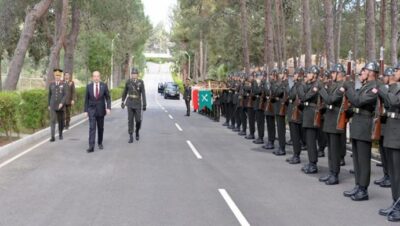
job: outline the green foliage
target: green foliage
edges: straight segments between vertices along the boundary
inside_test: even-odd
[[[87,63],[88,67],[91,72],[96,71],[100,71],[104,80],[108,80],[110,74],[111,62],[110,63],[111,55],[111,50],[110,41],[106,35],[102,33],[95,33],[90,35],[86,38],[88,49],[88,54]]]
[[[13,92],[1,92],[0,95],[0,131],[5,132],[6,136],[10,138],[13,131],[15,132],[19,132],[17,121],[18,119],[18,114],[19,105],[21,100],[19,95],[17,93]]]
[[[36,89],[34,90],[25,91],[21,93],[22,102],[20,106],[20,122],[22,127],[29,129],[33,129],[34,131],[45,126],[47,124],[48,114],[49,116],[48,109],[48,91],[41,89]]]
[[[174,82],[177,84],[178,84],[179,89],[182,94],[184,91],[184,86],[183,82],[179,77],[177,73],[172,73],[172,77]]]
[[[73,114],[78,114],[83,112],[84,110],[84,103],[86,91],[86,87],[78,87],[80,88],[76,88],[76,100],[74,106],[73,105],[72,110]]]
[[[117,88],[111,89],[110,91],[111,99],[114,101],[120,99],[122,95],[123,90],[124,89],[119,87]]]

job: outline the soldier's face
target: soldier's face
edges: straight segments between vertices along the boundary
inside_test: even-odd
[[[306,81],[312,81],[314,78],[314,74],[312,73],[308,73],[306,77]]]
[[[369,71],[364,69],[364,70],[361,71],[359,78],[361,82],[365,81],[368,77],[368,75]]]
[[[61,80],[61,76],[58,74],[56,75],[55,76],[55,81],[59,82]]]
[[[138,78],[138,74],[131,74],[131,78],[133,79],[137,79]]]
[[[64,74],[64,79],[65,81],[69,81],[70,79],[70,75],[67,73]]]

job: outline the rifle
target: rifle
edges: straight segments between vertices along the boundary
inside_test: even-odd
[[[383,113],[383,103],[380,97],[377,97],[377,100],[374,113],[372,128],[371,135],[371,139],[374,140],[380,140],[381,136],[381,132],[382,126],[381,117]],[[384,72],[384,49],[382,46],[380,49],[380,62],[379,60],[380,68],[380,75],[382,76]]]
[[[314,118],[313,123],[314,127],[319,128],[321,127],[321,119],[322,117],[321,110],[323,106],[322,100],[321,99],[321,95],[320,97],[318,94],[317,105],[314,112]]]
[[[262,89],[263,89],[261,94],[258,109],[259,107],[259,109],[264,111],[265,107],[265,100],[266,96],[264,88],[265,84],[266,86],[265,81],[263,81]]]
[[[293,107],[291,116],[291,120],[295,122],[299,122],[300,120],[300,111],[299,107],[300,103],[300,99],[297,93],[296,97],[295,102],[294,100]]]
[[[272,92],[270,89],[269,93],[269,97],[267,99],[266,108],[265,106],[265,111],[269,113],[274,113],[272,101]]]
[[[287,107],[286,104],[288,100],[288,94],[286,90],[286,89],[285,87],[284,95],[281,103],[279,112],[279,116],[285,116],[286,114]]]
[[[342,102],[341,106],[340,107],[339,114],[337,120],[337,130],[345,130],[348,120],[346,113],[348,111],[349,107],[349,102],[347,97],[345,96],[347,95],[343,95]],[[352,52],[350,49],[349,53],[347,65],[346,77],[348,78],[350,75],[354,73],[353,71],[352,73],[351,64],[352,64],[351,59]]]
[[[251,83],[250,88],[251,86],[251,90],[248,98],[247,106],[245,107],[249,108],[253,108],[253,100],[254,96],[253,91],[253,83]]]

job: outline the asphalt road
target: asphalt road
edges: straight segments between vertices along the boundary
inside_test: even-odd
[[[140,141],[128,145],[127,124],[127,112],[117,106],[106,119],[104,149],[90,154],[86,153],[88,130],[87,121],[66,132],[64,140],[53,143],[46,142],[15,160],[5,164],[6,159],[0,159],[0,225],[142,225],[146,226],[159,225],[307,225],[390,225],[385,218],[377,214],[378,209],[390,205],[390,190],[370,185],[370,201],[354,202],[342,196],[342,191],[353,188],[354,180],[348,170],[352,168],[351,159],[347,157],[347,164],[342,171],[339,185],[329,186],[318,182],[319,175],[305,175],[300,171],[301,165],[290,165],[285,162],[285,157],[278,157],[228,130],[217,123],[195,113],[186,118],[183,100],[164,100],[157,92],[157,82],[172,80],[164,67],[152,70],[145,76],[148,104],[148,108],[144,115]],[[373,164],[372,180],[381,176],[381,169]],[[321,173],[327,172],[327,161],[324,157],[319,163]],[[305,151],[301,156],[304,164],[307,157]]]

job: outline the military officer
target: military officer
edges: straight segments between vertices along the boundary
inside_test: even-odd
[[[247,74],[243,73],[242,78],[242,83],[240,91],[240,107],[241,105],[240,112],[240,118],[242,129],[239,133],[240,136],[246,136],[247,132],[247,118],[248,120],[246,109],[247,104],[249,99],[251,87],[251,83],[248,81],[249,79]]]
[[[303,85],[302,78],[304,74],[304,68],[300,67],[295,72],[293,76],[294,85],[290,89],[288,99],[289,97],[289,103],[287,113],[289,124],[290,132],[293,144],[293,156],[287,159],[288,164],[300,164],[300,155],[302,148],[301,139],[302,131],[301,133],[302,127],[302,119],[299,92],[300,87],[304,89]]]
[[[253,141],[253,143],[258,144],[262,144],[265,142],[264,141],[265,119],[263,107],[264,107],[263,101],[264,102],[262,93],[264,92],[264,87],[265,83],[264,72],[260,71],[256,73],[256,81],[255,79],[256,85],[254,91],[255,100],[253,106],[254,106],[255,116],[256,120],[258,137],[257,139]]]
[[[235,74],[233,84],[231,91],[233,94],[233,117],[235,124],[234,122],[235,127],[232,130],[235,132],[240,132],[241,126],[240,113],[241,109],[239,103],[239,94],[241,87],[241,82],[239,77],[238,74]]]
[[[318,161],[317,150],[317,143],[318,126],[314,124],[314,118],[318,112],[317,105],[319,101],[318,88],[318,84],[317,79],[320,72],[319,68],[315,65],[308,68],[307,76],[305,80],[306,84],[304,88],[299,90],[299,94],[302,101],[304,105],[303,116],[303,122],[302,126],[305,128],[305,132],[307,147],[309,163],[305,165],[302,169],[303,172],[307,174],[314,174],[318,172],[317,161]]]
[[[274,144],[276,137],[275,115],[273,103],[275,99],[274,98],[272,91],[273,91],[276,78],[278,72],[277,69],[273,69],[270,75],[266,75],[269,76],[269,82],[266,82],[266,85],[264,85],[264,91],[266,98],[266,106],[265,115],[266,119],[265,120],[267,125],[268,141],[264,146],[261,146],[265,149],[266,149],[270,150],[275,148]]]
[[[61,80],[63,70],[59,69],[53,69],[55,81],[50,83],[49,87],[48,100],[48,108],[50,112],[50,117],[51,137],[50,142],[55,142],[55,126],[58,122],[59,138],[61,140],[63,139],[64,119],[64,112],[66,101],[68,90],[66,85]]]
[[[145,86],[143,80],[138,79],[139,72],[136,68],[132,68],[131,75],[130,79],[126,83],[122,96],[123,103],[121,105],[122,108],[126,108],[124,107],[127,106],[128,116],[128,123],[129,143],[133,143],[133,135],[134,119],[137,126],[135,128],[136,140],[139,140],[139,131],[141,127],[142,119],[142,110],[146,111],[147,102],[146,101]]]
[[[70,125],[71,115],[72,107],[75,103],[76,98],[76,94],[75,85],[71,75],[69,74],[71,73],[66,72],[64,75],[64,83],[67,87],[67,93],[65,109],[65,129],[68,130]]]
[[[371,162],[371,150],[372,146],[371,135],[373,116],[374,111],[377,100],[377,95],[378,91],[376,78],[380,68],[376,62],[368,62],[362,70],[359,78],[362,84],[362,87],[356,91],[354,85],[349,82],[345,82],[339,90],[340,92],[344,92],[349,101],[353,107],[354,114],[350,126],[350,137],[352,141],[353,160],[355,176],[355,186],[352,190],[344,192],[344,196],[349,197],[354,201],[361,201],[369,199],[368,192],[368,187],[370,182]]]
[[[385,138],[383,144],[385,150],[387,161],[387,167],[390,175],[392,196],[392,204],[387,208],[379,210],[379,214],[387,217],[389,221],[400,221],[400,140],[397,132],[400,128],[400,88],[399,84],[400,78],[400,63],[394,68],[386,69],[386,74],[390,76],[389,83],[389,88],[382,86],[379,89],[378,94],[383,99],[385,104],[389,105],[387,113],[387,121],[384,133],[385,133]]]
[[[186,108],[186,115],[184,115],[190,117],[190,102],[192,98],[192,92],[190,84],[190,80],[186,78],[184,86],[184,90],[183,97],[185,102]]]
[[[256,99],[255,94],[257,87],[257,83],[255,79],[254,78],[256,72],[253,71],[250,75],[248,79],[248,80],[250,87],[248,94],[248,101],[246,106],[246,110],[248,118],[249,124],[249,133],[245,138],[250,140],[254,140],[255,138],[255,112],[254,103]]]
[[[346,132],[346,130],[337,130],[337,120],[339,116],[340,110],[343,100],[343,92],[336,92],[343,84],[345,76],[345,70],[343,64],[338,64],[334,66],[331,74],[332,82],[327,86],[323,85],[319,87],[319,93],[324,101],[326,107],[326,111],[324,115],[323,132],[327,133],[328,153],[328,161],[329,173],[326,175],[319,178],[319,181],[324,183],[328,185],[334,185],[339,183],[338,177],[340,170],[340,164],[341,156],[343,151],[340,149],[345,148],[345,144],[343,144],[342,134]]]

